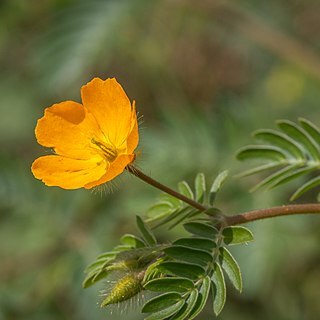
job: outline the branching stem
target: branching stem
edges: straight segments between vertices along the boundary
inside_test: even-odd
[[[255,210],[239,214],[232,216],[224,216],[224,223],[229,226],[243,224],[258,220],[276,217],[280,216],[302,214],[320,214],[320,204],[316,203],[307,204],[285,205],[281,206]],[[204,211],[208,209],[201,204],[187,197],[164,185],[153,179],[145,174],[135,167],[131,165],[126,168],[129,172],[152,186],[161,190],[181,200],[200,211]]]

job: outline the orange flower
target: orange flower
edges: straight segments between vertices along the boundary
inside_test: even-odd
[[[75,189],[83,187],[89,189],[111,180],[123,172],[126,166],[134,160],[135,156],[134,151],[138,144],[139,137],[135,103],[131,104],[126,94],[119,83],[114,78],[103,81],[99,78],[95,78],[80,89],[83,105],[72,101],[67,101],[56,104],[46,109],[43,117],[38,120],[35,132],[38,143],[46,147],[54,148],[55,155],[43,156],[35,160],[32,165],[32,171],[35,177],[41,180],[48,186],[58,186],[65,189]]]

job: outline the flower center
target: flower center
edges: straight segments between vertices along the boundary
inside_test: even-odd
[[[92,138],[92,143],[99,148],[102,152],[104,157],[110,162],[114,161],[118,155],[117,149],[113,146],[102,143]]]

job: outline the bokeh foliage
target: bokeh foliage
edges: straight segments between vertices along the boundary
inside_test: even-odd
[[[96,306],[97,288],[82,290],[83,269],[94,257],[116,245],[120,235],[134,232],[134,215],[144,213],[157,196],[157,192],[130,177],[122,176],[110,195],[81,191],[68,191],[45,187],[31,176],[30,165],[35,156],[46,152],[35,143],[33,129],[44,108],[56,102],[69,99],[79,100],[79,87],[94,76],[107,77],[116,76],[143,115],[140,166],[148,173],[172,186],[182,179],[189,181],[200,171],[213,178],[220,170],[231,169],[233,174],[244,168],[234,160],[234,151],[247,143],[249,133],[255,129],[270,128],[274,120],[285,118],[295,121],[298,117],[308,118],[319,126],[320,70],[319,1],[271,1],[260,3],[252,0],[220,2],[207,1],[85,0],[5,0],[0,2],[0,56],[1,62],[0,85],[0,171],[0,319],[105,319],[109,312]],[[294,217],[256,223],[251,226],[255,234],[255,242],[234,252],[243,270],[244,291],[240,296],[230,288],[228,304],[219,318],[224,319],[317,319],[320,312],[318,287],[320,282],[319,223],[315,217]],[[258,180],[253,177],[246,180],[230,180],[217,200],[224,211],[232,213],[284,203],[298,184],[265,193],[248,194],[246,190]],[[127,319],[142,319],[137,311],[126,314]],[[198,319],[214,317],[209,307],[208,312]],[[171,237],[165,232],[160,233],[164,241]],[[304,202],[313,199],[313,195],[305,195]],[[113,319],[122,318],[114,314]]]

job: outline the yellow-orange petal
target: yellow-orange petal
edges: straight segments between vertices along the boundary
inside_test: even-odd
[[[44,146],[53,148],[57,154],[77,159],[89,159],[93,157],[95,153],[90,146],[92,138],[101,139],[103,136],[99,127],[92,114],[89,113],[81,104],[71,101],[65,101],[46,108],[44,116],[38,120],[35,132],[38,143]]]
[[[127,153],[131,155],[136,148],[139,142],[139,138],[138,125],[137,116],[135,108],[135,104],[133,101],[133,108],[131,122],[131,131],[128,136],[127,139]]]
[[[103,184],[111,180],[122,173],[125,169],[125,167],[133,161],[135,156],[133,154],[125,155],[127,154],[122,154],[117,157],[110,165],[107,171],[99,180],[92,182],[89,183],[84,186],[87,189]]]
[[[105,80],[95,78],[81,88],[81,96],[84,107],[87,108],[90,113],[92,113],[99,125],[106,138],[110,143],[116,147],[121,146],[127,138],[131,128],[132,111],[132,107],[129,99],[121,86],[114,78]]]
[[[96,181],[102,177],[106,172],[108,163],[98,156],[89,160],[77,160],[56,155],[50,155],[41,157],[35,160],[32,165],[32,172],[37,179],[41,180],[48,186],[57,186],[66,189],[75,189],[80,188],[93,181]]]

